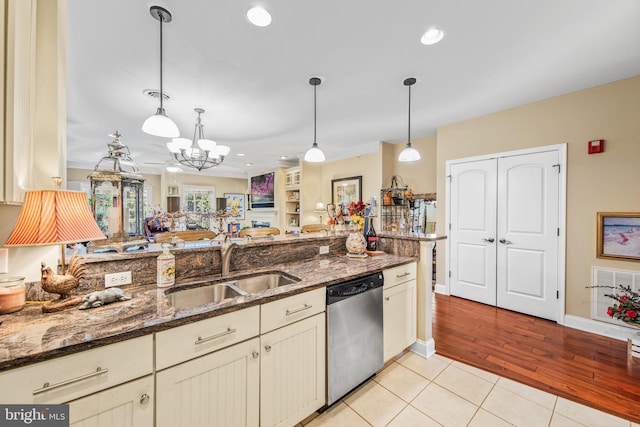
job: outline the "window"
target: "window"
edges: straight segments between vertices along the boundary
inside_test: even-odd
[[[186,227],[189,229],[199,228],[206,229],[211,229],[211,222],[209,216],[202,216],[197,214],[207,213],[213,206],[212,203],[215,203],[215,187],[188,186],[184,186],[182,190],[184,201],[184,206],[187,212],[195,215],[190,215],[186,222]]]

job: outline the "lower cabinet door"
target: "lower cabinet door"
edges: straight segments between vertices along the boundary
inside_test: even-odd
[[[152,426],[154,417],[153,386],[153,376],[149,376],[127,383],[69,402],[70,426],[79,427],[143,427]]]
[[[259,420],[260,340],[255,338],[158,372],[156,376],[156,426],[178,427],[207,426],[258,426]]]
[[[416,341],[416,329],[417,325],[416,304],[416,281],[412,280],[402,284],[394,286],[383,291],[383,317],[384,361],[386,362],[401,352]]]
[[[275,330],[261,336],[261,372],[260,405],[260,427],[281,426],[293,426],[323,406],[326,402],[325,371],[325,341],[325,312]]]

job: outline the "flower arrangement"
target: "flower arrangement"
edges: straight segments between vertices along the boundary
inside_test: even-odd
[[[355,202],[351,202],[348,208],[349,213],[351,220],[356,226],[357,229],[361,231],[364,226],[364,219],[366,212],[366,210],[369,204],[362,201]]]
[[[632,326],[640,327],[640,293],[632,290],[630,286],[618,285],[616,288],[610,287],[617,290],[613,293],[604,295],[616,301],[615,303],[607,309],[607,314],[611,317],[622,321]]]

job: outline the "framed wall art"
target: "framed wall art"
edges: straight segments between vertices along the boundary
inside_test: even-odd
[[[275,185],[275,172],[271,172],[257,176],[250,177],[251,199],[251,209],[262,208],[275,208]]]
[[[225,193],[224,195],[226,199],[226,212],[232,212],[235,219],[244,220],[245,218],[245,194]]]
[[[348,177],[350,178],[333,179],[331,182],[332,188],[331,192],[332,196],[332,202],[337,209],[338,205],[342,203],[344,215],[348,215],[348,207],[351,202],[356,202],[361,200],[362,186],[362,176]]]
[[[635,261],[640,261],[640,213],[616,212],[597,212],[597,258],[613,259]]]

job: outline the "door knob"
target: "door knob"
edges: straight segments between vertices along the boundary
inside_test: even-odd
[[[496,240],[495,239],[491,237],[492,238],[487,238],[481,239],[485,242],[492,243]]]
[[[513,243],[513,242],[510,241],[505,239],[500,239],[499,242],[503,244],[509,245]]]

